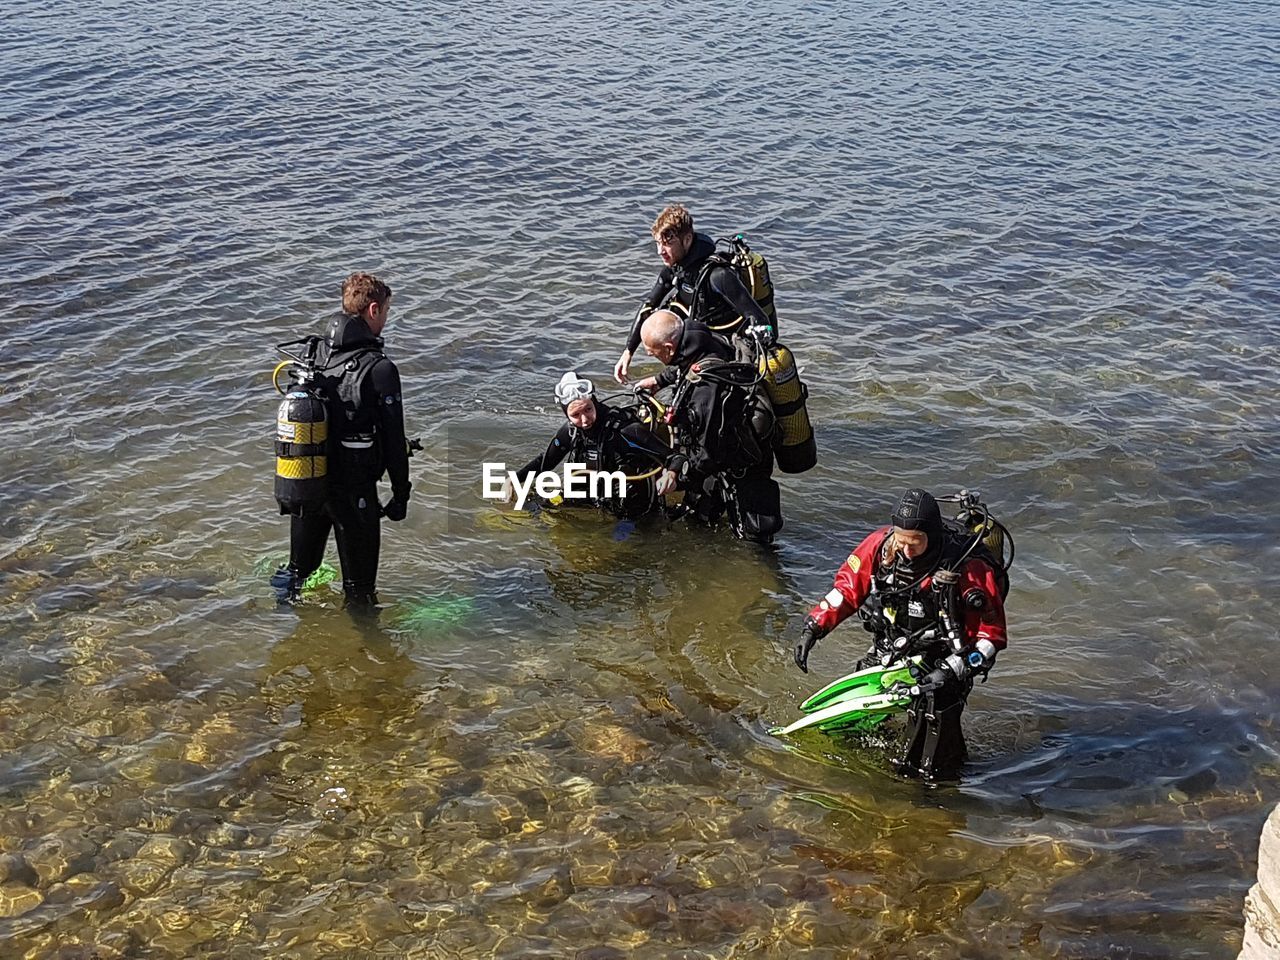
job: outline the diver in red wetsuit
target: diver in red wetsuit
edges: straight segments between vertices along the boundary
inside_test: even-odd
[[[919,693],[908,710],[908,742],[899,762],[901,770],[928,778],[953,776],[965,760],[966,751],[960,718],[975,675],[986,676],[996,656],[1007,644],[1003,601],[1009,583],[1002,563],[982,544],[982,536],[944,522],[936,499],[918,487],[907,491],[892,517],[892,524],[865,537],[836,574],[833,588],[809,613],[794,652],[795,664],[807,673],[808,657],[816,642],[856,611],[873,637],[872,646],[858,662],[857,669],[923,654]]]

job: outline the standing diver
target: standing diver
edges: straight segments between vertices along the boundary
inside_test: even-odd
[[[627,383],[631,361],[642,342],[642,324],[654,310],[663,305],[726,336],[734,336],[751,327],[766,344],[774,343],[777,333],[776,318],[769,315],[744,284],[736,269],[717,253],[716,244],[708,235],[695,232],[692,215],[683,205],[672,204],[662,210],[650,229],[664,266],[648,296],[635,315],[625,349],[614,366],[614,377],[620,383]],[[767,304],[772,312],[772,293]]]
[[[967,756],[960,719],[976,674],[985,678],[997,655],[1007,645],[1004,599],[1008,586],[1007,565],[987,549],[982,538],[992,523],[975,496],[960,501],[983,510],[977,532],[955,529],[944,524],[936,499],[921,488],[907,490],[891,518],[892,526],[880,528],[863,540],[837,572],[833,588],[809,613],[794,652],[794,663],[805,673],[813,645],[856,611],[873,637],[872,645],[855,669],[894,662],[910,654],[923,654],[914,696],[909,707],[907,743],[898,763],[901,771],[928,779],[954,777]]]
[[[348,277],[342,285],[342,312],[332,320],[311,372],[325,406],[330,431],[326,442],[327,474],[322,499],[304,502],[280,499],[280,512],[291,514],[289,563],[272,575],[271,584],[282,603],[298,599],[303,582],[320,566],[330,530],[335,533],[347,605],[365,607],[377,604],[376,582],[380,550],[380,516],[399,522],[405,518],[411,489],[408,466],[409,449],[404,427],[400,376],[396,365],[384,355],[381,336],[389,316],[392,288],[371,274],[357,272]],[[381,508],[376,485],[385,472],[389,476],[393,498]]]
[[[636,519],[652,511],[658,503],[654,477],[671,454],[671,449],[654,435],[634,408],[613,406],[596,397],[594,383],[575,372],[567,372],[555,387],[555,397],[566,418],[544,452],[527,463],[516,474],[522,483],[531,475],[553,470],[564,461],[581,464],[593,474],[620,471],[628,476],[624,495],[577,501],[582,504],[601,508],[621,519]]]

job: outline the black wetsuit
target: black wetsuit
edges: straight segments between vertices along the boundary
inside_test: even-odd
[[[731,362],[735,356],[735,350],[727,340],[711,331],[707,326],[697,321],[688,320],[683,322],[676,344],[676,351],[672,360],[655,378],[658,389],[675,385],[694,362],[708,357]]]
[[[676,420],[680,448],[667,465],[678,474],[689,510],[709,523],[728,510],[736,537],[766,543],[783,527],[778,484],[772,480],[773,454],[766,438],[774,418],[759,390],[729,383],[715,375],[715,364],[734,359],[733,347],[699,323],[686,321],[672,363],[657,378],[659,386],[669,386],[685,375],[694,364],[707,361],[697,380],[679,387]],[[752,368],[736,364],[737,370],[750,374]]]
[[[330,496],[323,512],[291,517],[290,570],[298,587],[321,563],[330,530],[334,531],[342,570],[344,594],[350,604],[376,604],[376,581],[380,550],[380,517],[377,483],[385,472],[389,476],[394,500],[406,502],[410,494],[407,445],[404,427],[400,377],[396,365],[383,354],[383,340],[374,336],[361,317],[342,314],[330,323],[324,372],[338,379],[336,403],[331,405]]]
[[[715,242],[706,234],[696,233],[691,248],[684,258],[673,266],[664,266],[634,323],[627,342],[627,349],[634,356],[641,342],[641,327],[649,312],[663,305],[668,297],[685,308],[690,319],[718,329],[725,328],[741,317],[746,324],[767,326],[772,329],[776,339],[776,329],[744,284],[736,270],[726,263],[707,263],[716,250]],[[727,335],[738,332],[738,327],[722,330]]]
[[[596,400],[597,417],[591,427],[585,430],[577,428],[567,421],[562,425],[543,453],[534,458],[516,473],[522,482],[531,474],[553,470],[567,459],[571,462],[584,464],[589,470],[608,472],[619,470],[628,475],[646,473],[665,461],[672,453],[638,418],[632,410],[611,407],[602,401]],[[607,500],[565,500],[565,504],[601,507],[622,518],[633,519],[650,511],[656,503],[653,477],[640,481],[628,481],[626,498],[611,498]]]

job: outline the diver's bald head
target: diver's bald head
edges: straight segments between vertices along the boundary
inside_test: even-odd
[[[666,364],[670,364],[675,355],[676,349],[683,327],[683,322],[679,316],[670,310],[656,310],[644,321],[641,331],[641,339],[648,353]]]

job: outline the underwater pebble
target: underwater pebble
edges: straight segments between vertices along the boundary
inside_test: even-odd
[[[165,881],[170,871],[168,867],[146,860],[137,859],[124,862],[119,867],[121,884],[126,889],[138,896],[146,896],[156,891]]]
[[[11,918],[21,916],[42,905],[45,898],[36,890],[24,885],[11,882],[0,884],[0,918]]]
[[[38,883],[38,876],[36,872],[20,853],[7,853],[0,856],[0,883],[12,881],[28,886],[35,887]]]
[[[223,822],[211,824],[202,828],[198,832],[198,838],[201,843],[208,846],[236,849],[245,846],[250,837],[250,831],[245,827],[234,823]]]
[[[101,860],[108,863],[122,860],[133,859],[146,841],[144,835],[137,833],[129,832],[120,835],[106,842],[102,847],[99,855]]]
[[[112,881],[99,881],[87,895],[87,899],[80,905],[85,909],[91,911],[103,911],[116,909],[123,905],[127,899],[119,884]]]
[[[91,843],[83,840],[56,837],[44,840],[25,852],[25,857],[38,876],[41,886],[65,880],[70,876],[93,869],[95,848]]]

